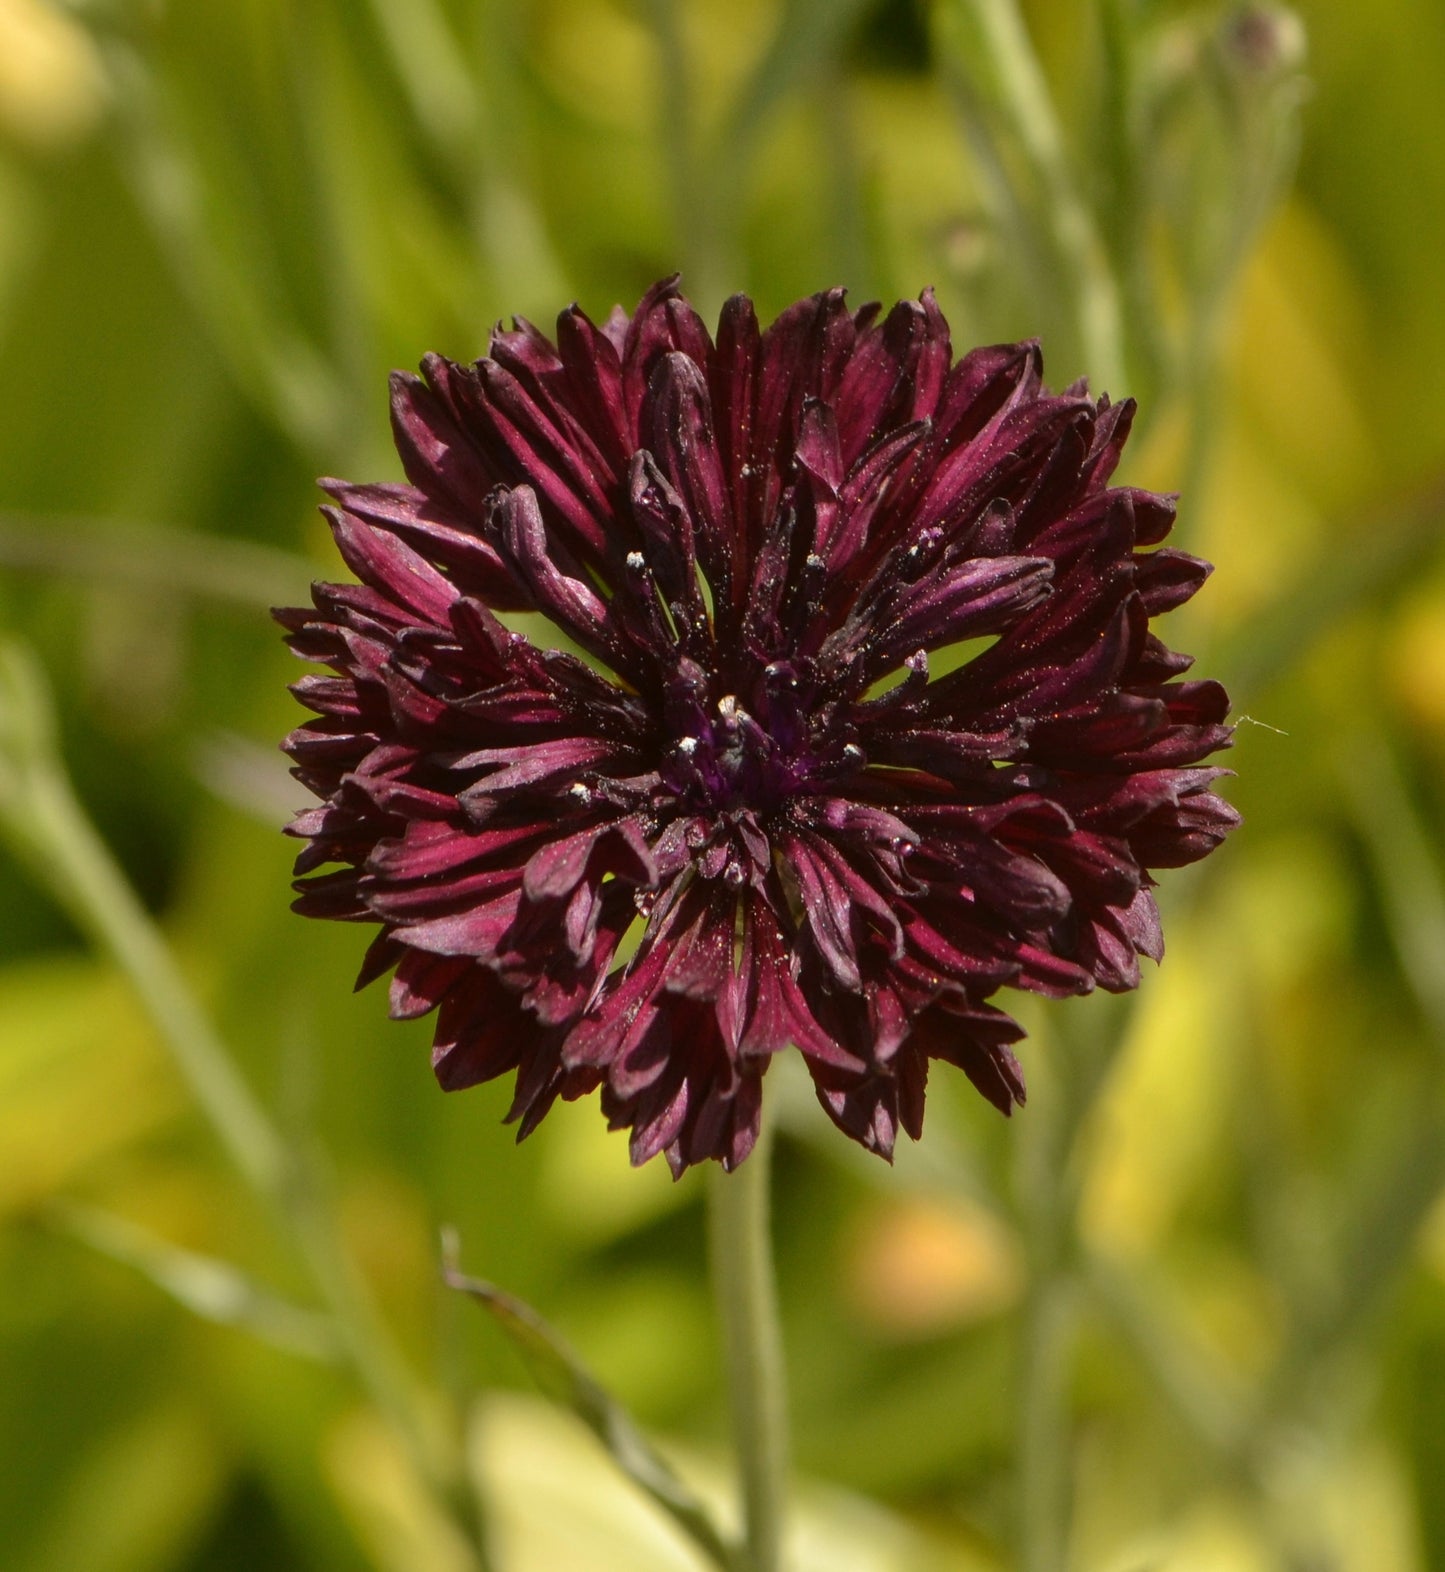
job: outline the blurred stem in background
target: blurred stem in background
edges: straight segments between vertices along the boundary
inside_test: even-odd
[[[685,6],[678,0],[648,0],[648,10],[655,35],[659,60],[660,92],[658,111],[659,136],[665,152],[678,261],[689,282],[689,290],[708,313],[715,309],[732,287],[731,268],[720,252],[719,222],[723,211],[703,172],[692,106],[691,68],[684,33]]]
[[[938,36],[945,67],[1003,235],[1013,236],[1042,276],[1036,299],[1045,300],[1062,285],[1069,295],[1077,351],[1094,385],[1117,396],[1125,383],[1123,327],[1117,284],[1094,217],[1082,195],[1070,163],[1050,90],[1014,0],[940,0],[936,10]]]
[[[1183,196],[1180,250],[1188,313],[1176,382],[1188,416],[1188,448],[1182,476],[1182,494],[1198,498],[1204,493],[1217,426],[1218,351],[1235,285],[1261,234],[1288,187],[1298,152],[1300,109],[1306,90],[1302,71],[1306,50],[1304,30],[1295,14],[1280,6],[1254,3],[1208,19],[1206,26],[1183,36],[1159,73],[1151,134],[1168,138],[1174,118],[1202,120]]]
[[[864,192],[864,166],[850,104],[848,82],[843,72],[835,66],[823,76],[819,92],[830,170],[829,183],[831,200],[829,217],[838,264],[837,276],[863,300],[885,293],[878,285],[870,240],[868,207]]]
[[[293,1165],[284,1145],[206,1021],[144,909],[77,802],[57,758],[50,701],[37,665],[16,645],[0,649],[0,816],[12,847],[85,932],[107,950],[140,995],[190,1089],[242,1177],[256,1193],[274,1204],[286,1203]]]
[[[789,1465],[785,1362],[778,1314],[770,1222],[772,1118],[764,1117],[752,1155],[732,1174],[719,1170],[709,1175],[710,1259],[719,1314],[744,1513],[746,1572],[782,1572]]]
[[[1197,497],[1207,471],[1218,341],[1234,286],[1294,167],[1303,84],[1304,34],[1293,12],[1258,4],[1167,23],[1132,0],[1099,0],[1094,10],[1099,56],[1096,145],[1091,149],[1069,136],[1016,0],[935,0],[931,16],[939,65],[964,127],[982,199],[1000,251],[999,274],[1031,331],[1043,335],[1053,365],[1084,373],[1097,391],[1140,397],[1147,420],[1155,418],[1169,395],[1182,403],[1188,430],[1183,492]],[[1160,304],[1171,295],[1182,297],[1172,314]]]
[[[1101,230],[1119,283],[1131,377],[1127,391],[1146,396],[1160,382],[1162,350],[1157,295],[1150,265],[1146,187],[1148,148],[1144,136],[1140,84],[1142,44],[1139,23],[1139,0],[1098,0],[1102,63],[1101,118],[1102,168]]]
[[[739,266],[743,251],[740,232],[752,164],[775,115],[790,96],[813,84],[820,89],[834,176],[837,278],[826,280],[865,290],[869,285],[866,240],[858,195],[859,173],[851,140],[846,77],[840,68],[840,58],[869,0],[783,0],[772,36],[725,109],[716,128],[706,133],[694,117],[692,84],[698,68],[689,56],[684,0],[647,0],[647,12],[653,31],[661,78],[657,122],[668,165],[669,203],[678,261],[688,276],[688,292],[706,317],[715,313],[725,297],[747,285]]]
[[[122,520],[0,512],[0,567],[42,575],[72,576],[130,590],[136,588],[229,603],[250,612],[292,602],[306,594],[311,574],[303,557],[277,548],[198,532]]]
[[[1020,1572],[1056,1572],[1067,1564],[1071,1487],[1072,1425],[1069,1394],[1076,1313],[1075,1294],[1067,1269],[1068,1219],[1061,1170],[1066,1154],[1061,1145],[1063,1109],[1056,1102],[1057,1081],[1035,1092],[1026,1133],[1020,1130],[1020,1193],[1028,1274],[1022,1309],[1017,1455],[1016,1530]]]
[[[335,1214],[312,1155],[289,1147],[252,1093],[196,1000],[159,932],[76,799],[59,760],[50,699],[37,663],[14,643],[0,647],[0,829],[22,862],[131,981],[185,1082],[239,1173],[294,1244],[333,1323],[336,1340],[369,1398],[393,1427],[416,1470],[469,1547],[480,1572],[489,1565],[481,1522],[461,1464],[421,1404],[419,1389],[384,1326],[340,1237]],[[82,1237],[95,1233],[95,1219],[83,1218],[71,1229]]]
[[[940,0],[934,15],[940,52],[999,231],[1037,278],[1035,300],[1046,300],[1061,281],[1068,300],[1075,349],[1092,385],[1119,398],[1128,388],[1124,315],[1112,257],[1071,164],[1048,84],[1015,0]],[[1114,1056],[1117,1033],[1096,1031],[1086,1044],[1079,1028],[1037,1092],[1020,1135],[1018,1200],[1028,1263],[1020,1346],[1015,1542],[1022,1572],[1057,1572],[1068,1563],[1073,1470],[1070,1392],[1078,1292],[1071,1256],[1075,1249],[1072,1168],[1075,1142]],[[1124,0],[1104,0],[1114,44],[1107,55],[1111,79],[1110,121],[1116,142],[1114,180],[1116,222],[1132,235],[1138,220],[1122,204],[1133,197],[1135,145],[1130,138],[1129,29]],[[1124,1012],[1104,1007],[1107,1025],[1118,1028]],[[1142,273],[1132,281],[1136,299],[1143,293]]]
[[[1015,1538],[1021,1572],[1058,1572],[1068,1565],[1074,1485],[1072,1387],[1074,1349],[1084,1287],[1079,1268],[1082,1256],[1077,1227],[1081,1141],[1111,1075],[1135,1002],[1131,996],[1098,995],[1074,1002],[1072,1012],[1051,1023],[1057,1043],[1034,1077],[1028,1113],[1018,1132],[1015,1190],[1028,1273],[1023,1304],[1018,1377],[1019,1401]]]

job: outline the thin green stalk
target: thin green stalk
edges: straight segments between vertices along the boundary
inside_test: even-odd
[[[1335,760],[1337,777],[1371,861],[1381,895],[1387,929],[1404,976],[1440,1050],[1445,1053],[1445,982],[1439,961],[1445,952],[1445,890],[1430,832],[1417,810],[1384,728],[1373,733],[1363,728],[1339,739]]]
[[[1064,1258],[1068,1211],[1065,1174],[1071,1126],[1067,1104],[1075,1088],[1066,1076],[1047,1079],[1032,1102],[1020,1149],[1020,1197],[1028,1265],[1028,1283],[1023,1306],[1019,1372],[1018,1541],[1021,1572],[1062,1572],[1066,1556],[1070,1494],[1068,1381],[1075,1295]]]
[[[1081,1291],[1076,1221],[1080,1186],[1079,1145],[1112,1069],[1130,1006],[1119,998],[1103,997],[1076,1004],[1056,1053],[1043,1062],[1020,1134],[1017,1176],[1018,1204],[1028,1266],[1028,1281],[1023,1305],[1019,1365],[1018,1511],[1017,1536],[1021,1572],[1061,1572],[1067,1563],[1073,1494],[1071,1376]]]
[[[302,1170],[303,1180],[294,1187],[289,1218],[292,1234],[321,1297],[335,1320],[340,1342],[362,1386],[402,1440],[417,1471],[445,1512],[452,1518],[475,1557],[479,1572],[486,1572],[490,1565],[485,1527],[476,1493],[469,1485],[460,1458],[462,1439],[429,1422],[421,1407],[413,1378],[380,1316],[367,1285],[337,1232],[334,1212],[318,1179],[317,1164],[307,1164]]]
[[[1246,1428],[1243,1396],[1214,1355],[1203,1353],[1195,1339],[1182,1335],[1135,1268],[1096,1252],[1086,1262],[1087,1282],[1092,1302],[1102,1307],[1153,1381],[1156,1388],[1193,1437],[1204,1446],[1218,1466],[1229,1466],[1239,1457]]]
[[[1019,1492],[1021,1572],[1061,1572],[1066,1563],[1069,1504],[1069,1420],[1067,1386],[1073,1317],[1072,1292],[1055,1270],[1037,1263],[1024,1306],[1023,1357],[1019,1449]]]
[[[1100,206],[1100,226],[1107,239],[1115,273],[1120,282],[1123,344],[1127,353],[1131,383],[1129,391],[1137,397],[1146,418],[1152,418],[1153,392],[1159,381],[1162,357],[1158,308],[1150,265],[1144,164],[1149,139],[1143,131],[1138,79],[1141,38],[1138,0],[1099,0],[1099,25],[1103,59],[1103,157],[1108,175],[1107,196]]]
[[[1182,394],[1187,420],[1187,437],[1181,492],[1198,514],[1203,507],[1220,430],[1219,374],[1217,360],[1217,314],[1213,305],[1200,307],[1201,314],[1189,329],[1182,371]]]
[[[875,295],[867,222],[862,192],[862,173],[847,84],[842,72],[834,67],[825,76],[820,103],[830,159],[830,217],[835,249],[837,275],[864,299]]]
[[[769,1218],[770,1126],[765,1122],[752,1155],[734,1173],[715,1172],[709,1187],[711,1264],[723,1336],[724,1354],[744,1510],[746,1572],[779,1572],[783,1565],[788,1469],[788,1446],[784,1357],[778,1315]]]
[[[1135,149],[1138,141],[1135,106],[1134,65],[1136,23],[1134,0],[1098,0],[1098,21],[1103,60],[1101,117],[1102,123],[1102,155],[1108,178],[1108,198],[1103,207],[1101,221],[1112,242],[1116,264],[1121,264],[1136,247],[1139,212],[1139,172]]]
[[[1118,397],[1124,382],[1122,323],[1117,286],[1092,215],[1074,180],[1049,89],[1015,0],[957,0],[970,24],[968,30],[987,59],[997,109],[1005,116],[1039,184],[1052,241],[1073,275],[1076,319],[1081,351],[1094,383]]]

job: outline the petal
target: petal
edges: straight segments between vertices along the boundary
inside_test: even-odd
[[[672,485],[691,523],[698,557],[719,608],[731,601],[734,564],[731,504],[713,424],[710,397],[703,371],[688,355],[674,351],[660,356],[655,362],[640,415],[640,433],[643,444],[653,455],[660,471]]]
[[[936,410],[952,357],[948,327],[929,288],[918,301],[899,301],[883,324],[860,337],[843,374],[835,399],[844,453],[850,465],[880,431],[931,417]]]
[[[628,413],[630,447],[646,446],[641,436],[641,408],[658,358],[676,350],[702,368],[709,364],[713,351],[712,341],[700,317],[681,294],[677,274],[654,285],[643,298],[628,325],[622,352],[624,402]]]
[[[481,749],[454,761],[457,769],[496,766],[490,773],[458,794],[458,800],[468,812],[485,814],[499,797],[543,787],[554,797],[560,784],[573,782],[594,767],[615,761],[623,750],[612,742],[586,737],[566,737],[530,743],[525,749],[505,748]]]
[[[557,899],[571,894],[584,877],[595,880],[609,874],[637,886],[655,886],[658,874],[639,819],[630,817],[619,821],[590,827],[541,846],[527,862],[523,880],[524,893],[531,900]]]
[[[487,522],[487,534],[520,585],[524,585],[534,605],[584,647],[593,650],[614,665],[625,669],[629,662],[613,633],[606,602],[584,578],[566,569],[572,564],[546,528],[535,493],[526,485],[496,494]]]
[[[470,974],[475,964],[467,957],[443,957],[407,948],[397,967],[390,989],[389,1012],[392,1019],[409,1020],[423,1016],[434,1010],[459,982]]]
[[[447,625],[450,608],[459,595],[455,586],[440,572],[396,536],[369,525],[356,516],[327,506],[321,510],[330,524],[340,552],[348,567],[365,583],[389,596],[397,605],[415,617],[439,626]]]
[[[475,512],[452,514],[414,487],[382,484],[358,486],[326,477],[317,484],[332,496],[345,511],[368,525],[396,534],[431,563],[445,568],[459,589],[502,607],[515,605],[518,592],[510,574],[494,549],[482,537],[478,530],[484,513],[483,498],[476,498]]]
[[[902,657],[916,649],[933,650],[958,642],[1000,631],[1050,595],[1055,566],[1048,558],[1006,557],[965,559],[949,569],[901,590],[881,615],[882,634],[873,642],[862,670],[869,681],[896,667]]]
[[[1198,558],[1171,548],[1162,548],[1134,556],[1136,586],[1150,617],[1162,614],[1186,602],[1202,585],[1213,570],[1212,565]]]
[[[739,552],[738,576],[744,578],[761,537],[763,523],[757,503],[764,481],[752,469],[752,440],[761,334],[752,304],[745,295],[734,295],[725,303],[719,322],[716,349],[709,374],[714,423],[724,468],[731,491],[732,515],[737,527]]]
[[[620,473],[630,449],[628,421],[623,397],[621,356],[608,338],[575,304],[559,315],[557,323],[557,348],[571,404],[586,425],[598,447]]]
[[[440,357],[430,356],[422,363],[427,380],[398,371],[391,378],[391,416],[394,439],[408,478],[424,495],[446,505],[452,512],[464,518],[478,516],[487,495],[503,478],[483,454],[474,437],[465,430],[451,395],[452,374],[460,370]]]

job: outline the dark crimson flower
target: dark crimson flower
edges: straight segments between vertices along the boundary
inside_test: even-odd
[[[555,344],[525,321],[494,333],[489,357],[467,366],[435,356],[393,382],[393,423],[409,485],[323,483],[339,551],[360,583],[316,585],[314,609],[279,612],[297,654],[331,668],[294,688],[315,716],[286,741],[299,778],[323,803],[298,817],[300,912],[379,925],[360,982],[390,971],[393,1016],[436,1014],[434,1069],[447,1090],[517,1072],[511,1116],[527,1134],[555,1101],[599,1088],[612,1127],[630,1127],[632,1161],[740,1163],[753,1145],[768,1062],[791,1043],[802,1053],[825,1109],[848,1135],[889,1157],[899,1127],[919,1137],[929,1061],[949,1061],[1004,1113],[1024,1098],[1013,1019],[985,1001],[1004,985],[1056,996],[1136,987],[1139,956],[1163,952],[1150,872],[1204,857],[1237,821],[1200,761],[1229,742],[1226,693],[1214,682],[1175,680],[1190,664],[1150,632],[1150,618],[1187,600],[1210,571],[1198,558],[1158,547],[1175,515],[1171,498],[1109,485],[1135,406],[1044,390],[1036,344],[981,348],[953,363],[947,326],[932,298],[850,313],[839,289],[794,304],[764,333],[744,296],[726,303],[715,342],[671,280],[598,328],[576,306],[560,315]],[[540,648],[500,618],[540,612],[569,648]]]

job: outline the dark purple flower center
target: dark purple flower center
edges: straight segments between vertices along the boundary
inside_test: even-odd
[[[685,811],[707,816],[749,812],[760,817],[773,814],[799,793],[861,766],[862,751],[842,735],[836,703],[819,706],[811,683],[805,684],[788,662],[772,662],[747,683],[705,678],[696,668],[680,674],[668,694],[665,710],[669,745],[661,771],[664,782]]]

